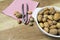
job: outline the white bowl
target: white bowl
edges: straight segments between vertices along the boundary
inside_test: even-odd
[[[45,34],[52,37],[60,38],[60,34],[59,36],[57,35],[55,35],[48,33],[42,29],[38,23],[37,18],[38,12],[47,7],[48,9],[49,8],[54,7],[54,9],[60,11],[60,8],[55,6],[48,6],[40,8],[36,8],[33,12],[32,16],[37,24],[38,28]]]

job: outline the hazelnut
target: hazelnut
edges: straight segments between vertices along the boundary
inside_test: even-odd
[[[53,20],[53,15],[49,15],[48,18],[48,19]]]
[[[40,27],[42,27],[43,29],[44,25],[43,23],[39,23]]]
[[[57,23],[56,27],[57,25],[57,28],[60,28],[60,23]]]
[[[50,14],[54,14],[56,12],[54,8],[52,6],[50,9]]]
[[[46,27],[50,27],[49,26],[48,22],[44,22],[44,26]]]
[[[28,11],[28,14],[32,14],[32,11]]]
[[[44,31],[49,32],[49,29],[48,28],[44,28]]]
[[[55,13],[54,16],[54,20],[59,20],[60,18],[60,13]]]
[[[42,15],[38,15],[38,20],[39,22],[42,21]]]
[[[13,14],[18,18],[22,18],[22,14],[17,11]]]
[[[56,30],[58,29],[50,29],[49,33],[52,34],[56,35],[58,31]]]
[[[52,25],[51,27],[50,25],[50,29],[52,29],[56,28],[56,25]]]
[[[32,17],[31,16],[29,20],[31,21],[29,22],[34,22],[34,18]]]

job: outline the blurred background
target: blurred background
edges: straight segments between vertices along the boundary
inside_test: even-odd
[[[10,5],[14,0],[0,0],[0,40],[60,40],[60,38],[53,38],[48,36],[44,34],[40,31],[39,30],[37,27],[36,23],[34,21],[34,26],[30,27],[29,25],[18,24],[17,21],[10,17],[3,14],[2,11]],[[60,7],[60,0],[33,0],[38,2],[39,2],[39,3],[38,7],[51,6],[55,6]]]

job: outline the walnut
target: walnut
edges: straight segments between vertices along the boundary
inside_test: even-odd
[[[49,33],[55,35],[56,35],[58,31],[56,30],[58,29],[50,29]]]
[[[53,25],[53,21],[52,21],[48,19],[47,20],[49,24],[49,25]]]
[[[17,11],[15,11],[14,14],[17,18],[22,18],[22,14]]]
[[[50,9],[50,14],[54,14],[56,12],[54,8],[52,6]]]
[[[60,13],[55,13],[54,16],[54,20],[59,20],[60,18]]]
[[[29,20],[31,21],[29,22],[34,22],[34,18],[32,17],[31,16]]]
[[[44,31],[49,32],[49,29],[45,27],[44,30]]]
[[[48,11],[49,9],[48,8],[44,8],[43,11]]]
[[[48,28],[49,26],[48,22],[44,22],[44,26]]]
[[[47,21],[47,18],[42,18],[42,21],[45,22]]]
[[[57,28],[60,28],[60,23],[57,23],[56,27],[57,25]]]
[[[53,21],[53,24],[57,24],[57,22],[55,21]]]
[[[44,15],[45,15],[49,14],[49,11],[44,11]]]
[[[32,14],[32,11],[28,11],[28,14]]]
[[[53,15],[49,15],[48,18],[48,19],[53,20]]]
[[[49,16],[47,15],[42,16],[45,18],[46,18]]]
[[[56,25],[52,25],[51,27],[50,25],[50,29],[52,29],[56,28]]]
[[[39,22],[42,21],[42,15],[38,15],[38,18],[37,18]]]
[[[42,27],[43,29],[44,25],[43,23],[39,23],[40,27]]]

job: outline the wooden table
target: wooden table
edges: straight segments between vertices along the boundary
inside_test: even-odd
[[[10,2],[11,4],[13,0],[5,0],[2,2],[0,2],[0,40],[60,40],[60,38],[53,38],[48,36],[44,34],[40,31],[39,30],[35,22],[34,21],[34,26],[32,27],[28,26],[30,25],[18,24],[17,21],[12,18],[7,16],[3,14],[2,13],[1,11],[7,7],[9,4],[10,6]],[[40,7],[47,6],[48,5],[52,5],[59,6],[60,8],[60,5],[58,5],[60,0],[56,1],[58,0],[52,0],[54,1],[50,0],[34,0],[39,2],[41,3],[37,6]]]

